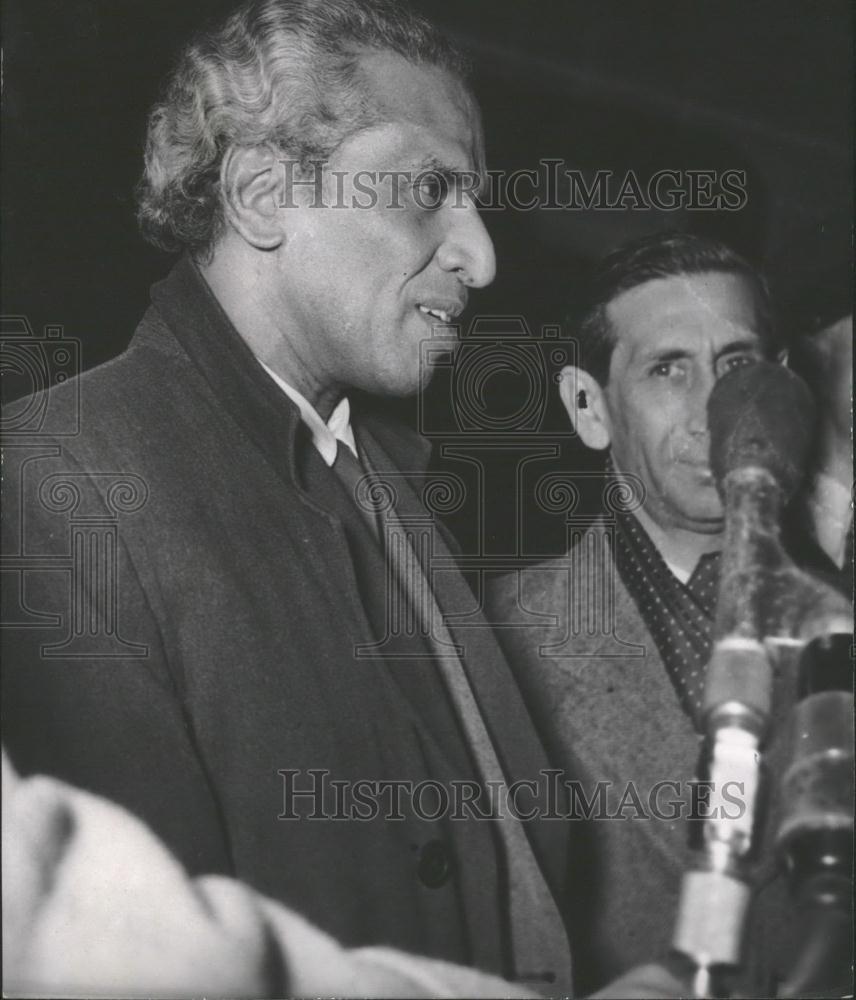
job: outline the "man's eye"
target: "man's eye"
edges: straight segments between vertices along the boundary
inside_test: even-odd
[[[675,378],[680,377],[683,373],[683,369],[673,361],[656,363],[650,370],[649,374],[653,376],[664,378]]]
[[[441,174],[433,172],[425,172],[416,177],[412,186],[414,199],[419,207],[428,210],[435,209],[442,205],[448,195],[448,183],[445,177]]]
[[[719,375],[724,374],[729,371],[739,368],[756,364],[758,360],[756,356],[749,354],[733,355],[722,359],[719,366],[720,370]]]

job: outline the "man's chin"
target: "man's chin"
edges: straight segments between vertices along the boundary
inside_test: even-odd
[[[430,367],[426,365],[417,371],[394,373],[379,373],[379,377],[369,385],[365,386],[363,391],[375,396],[399,398],[408,398],[419,394],[427,388],[431,380],[433,373]]]
[[[707,488],[699,486],[693,493],[684,497],[682,502],[675,504],[675,508],[681,511],[686,526],[691,530],[699,534],[710,535],[722,534],[725,527],[725,511],[718,494],[714,487]]]

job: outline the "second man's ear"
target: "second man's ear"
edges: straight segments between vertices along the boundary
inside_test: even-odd
[[[237,146],[228,150],[223,160],[220,177],[226,218],[231,225],[250,245],[262,250],[276,249],[285,240],[284,214],[280,209],[282,170],[273,150],[266,146],[252,147]]]
[[[602,450],[608,447],[611,441],[611,424],[603,391],[596,379],[588,371],[572,366],[567,366],[561,370],[559,386],[560,397],[573,426],[586,446],[595,450]]]

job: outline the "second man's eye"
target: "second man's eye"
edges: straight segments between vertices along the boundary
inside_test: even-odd
[[[759,360],[757,356],[753,354],[736,354],[720,359],[717,366],[718,370],[718,375],[720,376],[731,370],[755,364]]]

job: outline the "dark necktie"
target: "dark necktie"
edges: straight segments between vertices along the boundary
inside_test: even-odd
[[[425,527],[425,512],[415,519],[401,514],[393,502],[383,513],[389,547],[385,550],[391,586],[397,585],[433,655],[434,660],[456,710],[485,789],[507,787],[508,780],[471,685],[454,636],[450,632],[432,586],[429,552],[421,546]],[[509,810],[499,809],[494,828],[503,846],[512,962],[519,981],[543,991],[546,983],[552,983],[553,996],[571,994],[571,957],[563,920],[527,836],[523,821]],[[388,499],[381,475],[374,475],[366,482],[364,469],[345,445],[339,443],[335,467],[352,492],[359,509],[377,526],[377,520],[368,501],[373,481],[382,499]],[[452,557],[438,535],[434,542],[437,554]]]
[[[370,503],[372,478],[368,476],[367,471],[345,443],[337,439],[337,454],[332,467],[345,487],[357,509],[370,529],[377,542],[383,547],[383,537],[378,515]]]

